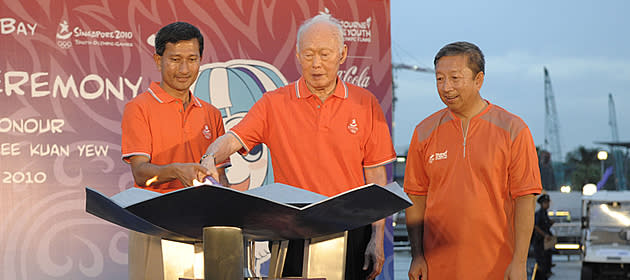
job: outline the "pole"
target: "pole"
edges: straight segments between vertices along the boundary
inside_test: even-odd
[[[240,228],[223,226],[203,227],[204,266],[204,272],[205,280],[244,279],[244,249],[242,232]]]

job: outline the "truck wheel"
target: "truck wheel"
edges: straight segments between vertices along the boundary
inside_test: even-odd
[[[591,265],[587,263],[582,263],[581,274],[581,280],[593,280],[593,270]]]

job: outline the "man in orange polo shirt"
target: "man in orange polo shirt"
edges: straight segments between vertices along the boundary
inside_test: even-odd
[[[480,48],[468,42],[456,42],[443,47],[435,57],[436,80],[439,96],[447,107],[429,116],[416,127],[408,151],[404,187],[414,204],[406,210],[407,227],[412,248],[412,261],[409,272],[409,279],[479,279],[498,279],[525,280],[527,255],[534,222],[534,195],[540,193],[542,189],[535,146],[527,125],[518,117],[482,98],[479,92],[484,80],[484,58]]]
[[[251,109],[243,120],[230,131],[213,143],[206,152],[208,156],[202,163],[216,177],[212,167],[215,160],[220,162],[236,151],[247,152],[260,143],[265,143],[271,151],[275,182],[302,188],[328,196],[332,196],[367,183],[387,184],[385,164],[392,162],[395,156],[388,125],[381,108],[373,94],[364,89],[344,82],[336,75],[340,65],[345,62],[348,47],[343,43],[343,31],[338,21],[329,15],[319,15],[306,21],[298,30],[296,56],[302,68],[302,77],[297,81],[277,90],[266,93]],[[348,249],[348,261],[346,267],[346,279],[373,279],[380,273],[384,260],[383,245],[384,219],[369,227],[365,242]],[[350,233],[349,242],[357,241],[361,229]],[[378,203],[378,198],[374,198],[374,203]],[[297,275],[302,269],[296,269]],[[372,270],[368,269],[372,262]]]
[[[203,50],[203,37],[198,29],[192,25],[182,22],[175,22],[160,29],[156,36],[154,59],[163,81],[151,83],[149,89],[126,104],[122,121],[122,159],[130,164],[136,187],[164,193],[191,186],[195,178],[201,181],[209,174],[206,168],[199,164],[206,148],[218,137],[225,133],[221,114],[218,109],[194,96],[189,89],[197,77]],[[129,279],[163,279],[161,243],[159,238],[131,231],[129,243]],[[218,178],[224,185],[228,183],[223,169],[228,162],[224,162],[218,169]]]

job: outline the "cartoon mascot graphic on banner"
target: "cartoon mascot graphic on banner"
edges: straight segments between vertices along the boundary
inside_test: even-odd
[[[285,77],[274,66],[264,62],[253,60],[236,59],[224,62],[206,64],[201,66],[199,76],[192,88],[195,96],[213,105],[221,111],[226,131],[233,127],[242,120],[247,112],[261,96],[265,92],[274,90],[287,84]],[[245,156],[235,153],[230,158],[232,166],[226,170],[227,177],[233,188],[240,190],[252,189],[265,184],[273,183],[273,174],[269,150],[266,145],[262,144],[255,147]]]

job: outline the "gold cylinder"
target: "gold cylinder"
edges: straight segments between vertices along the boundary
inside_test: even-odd
[[[243,269],[244,267],[244,251],[242,230],[238,227],[214,226],[212,227],[204,227],[203,232],[204,262],[204,272],[205,280],[244,279]]]

